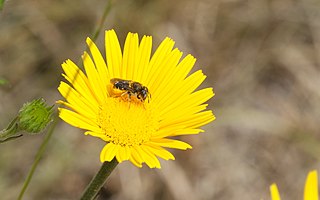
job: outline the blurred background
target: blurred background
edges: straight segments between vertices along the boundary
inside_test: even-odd
[[[177,161],[162,162],[162,169],[137,168],[128,162],[124,162],[116,168],[102,192],[100,199],[157,200],[193,200],[270,199],[269,186],[275,181],[278,185],[283,200],[303,199],[304,182],[309,170],[320,169],[320,19],[320,2],[316,0],[251,0],[176,0],[132,1],[112,1],[112,6],[102,30],[115,28],[122,45],[128,31],[137,32],[141,35],[152,35],[155,48],[167,35],[176,41],[176,46],[186,54],[191,53],[198,59],[194,70],[202,69],[208,77],[202,87],[213,87],[216,95],[209,103],[217,118],[214,122],[204,127],[206,132],[197,136],[182,137],[195,148],[187,151],[173,151]],[[8,80],[7,84],[0,86],[0,127],[4,129],[25,102],[42,96],[51,106],[57,100],[61,98],[56,89],[62,77],[60,64],[69,58],[77,63],[85,47],[85,38],[92,35],[102,16],[108,1],[96,0],[89,1],[7,0],[0,14],[0,78]],[[105,143],[95,138],[83,136],[82,131],[60,121],[57,126],[46,152],[38,167],[24,199],[79,199],[83,190],[100,167],[99,154]],[[1,199],[16,199],[37,151],[45,135],[25,136],[16,140],[0,144],[0,189]],[[104,52],[104,31],[102,31],[97,41],[98,46]]]

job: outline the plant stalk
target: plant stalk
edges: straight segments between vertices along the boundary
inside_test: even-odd
[[[92,200],[96,198],[98,194],[98,193],[105,183],[107,179],[113,170],[114,170],[118,163],[115,157],[111,162],[104,162],[98,172],[87,187],[81,198],[81,200]]]

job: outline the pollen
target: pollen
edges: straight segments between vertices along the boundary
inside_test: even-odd
[[[151,137],[155,134],[159,127],[159,123],[151,104],[125,100],[122,98],[117,98],[109,97],[103,105],[101,105],[99,111],[98,124],[107,137],[108,141],[116,145],[131,147],[143,145],[144,143],[149,142]]]

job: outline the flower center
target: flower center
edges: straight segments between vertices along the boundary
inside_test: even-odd
[[[113,97],[109,97],[104,104],[100,106],[100,110],[99,115],[98,122],[100,126],[105,133],[108,138],[108,141],[118,145],[125,146],[133,146],[140,145],[148,141],[152,135],[156,132],[159,126],[158,118],[155,114],[154,109],[152,109],[152,104],[135,101],[129,101],[119,97],[115,98]]]

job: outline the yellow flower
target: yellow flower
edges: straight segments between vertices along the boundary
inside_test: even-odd
[[[309,173],[306,180],[304,191],[304,200],[318,200],[318,177],[317,172],[318,171],[314,170],[310,172]],[[271,198],[273,200],[281,200],[276,184],[275,183],[270,186]]]
[[[142,167],[142,163],[146,163],[151,168],[160,168],[160,163],[157,157],[167,160],[176,158],[164,148],[172,148],[185,150],[192,147],[187,143],[177,140],[176,136],[203,133],[199,127],[209,123],[215,119],[211,110],[206,110],[208,104],[203,104],[214,95],[211,87],[195,91],[206,77],[201,70],[195,72],[188,76],[196,60],[192,55],[188,55],[180,61],[182,54],[177,48],[173,49],[174,41],[169,38],[164,39],[151,58],[152,36],[144,36],[139,44],[138,34],[128,33],[122,53],[117,36],[113,29],[105,32],[106,62],[98,49],[89,37],[86,41],[91,53],[91,57],[86,51],[82,57],[86,75],[69,59],[62,64],[65,79],[70,83],[61,82],[58,90],[67,101],[57,101],[67,108],[59,108],[59,117],[72,126],[87,130],[85,134],[100,138],[107,142],[100,155],[101,162],[110,161],[115,157],[119,163],[129,159],[135,166]],[[139,88],[133,88],[132,82],[138,82]],[[120,79],[120,85],[115,84],[114,78]],[[140,90],[143,86],[147,87],[142,91]]]

